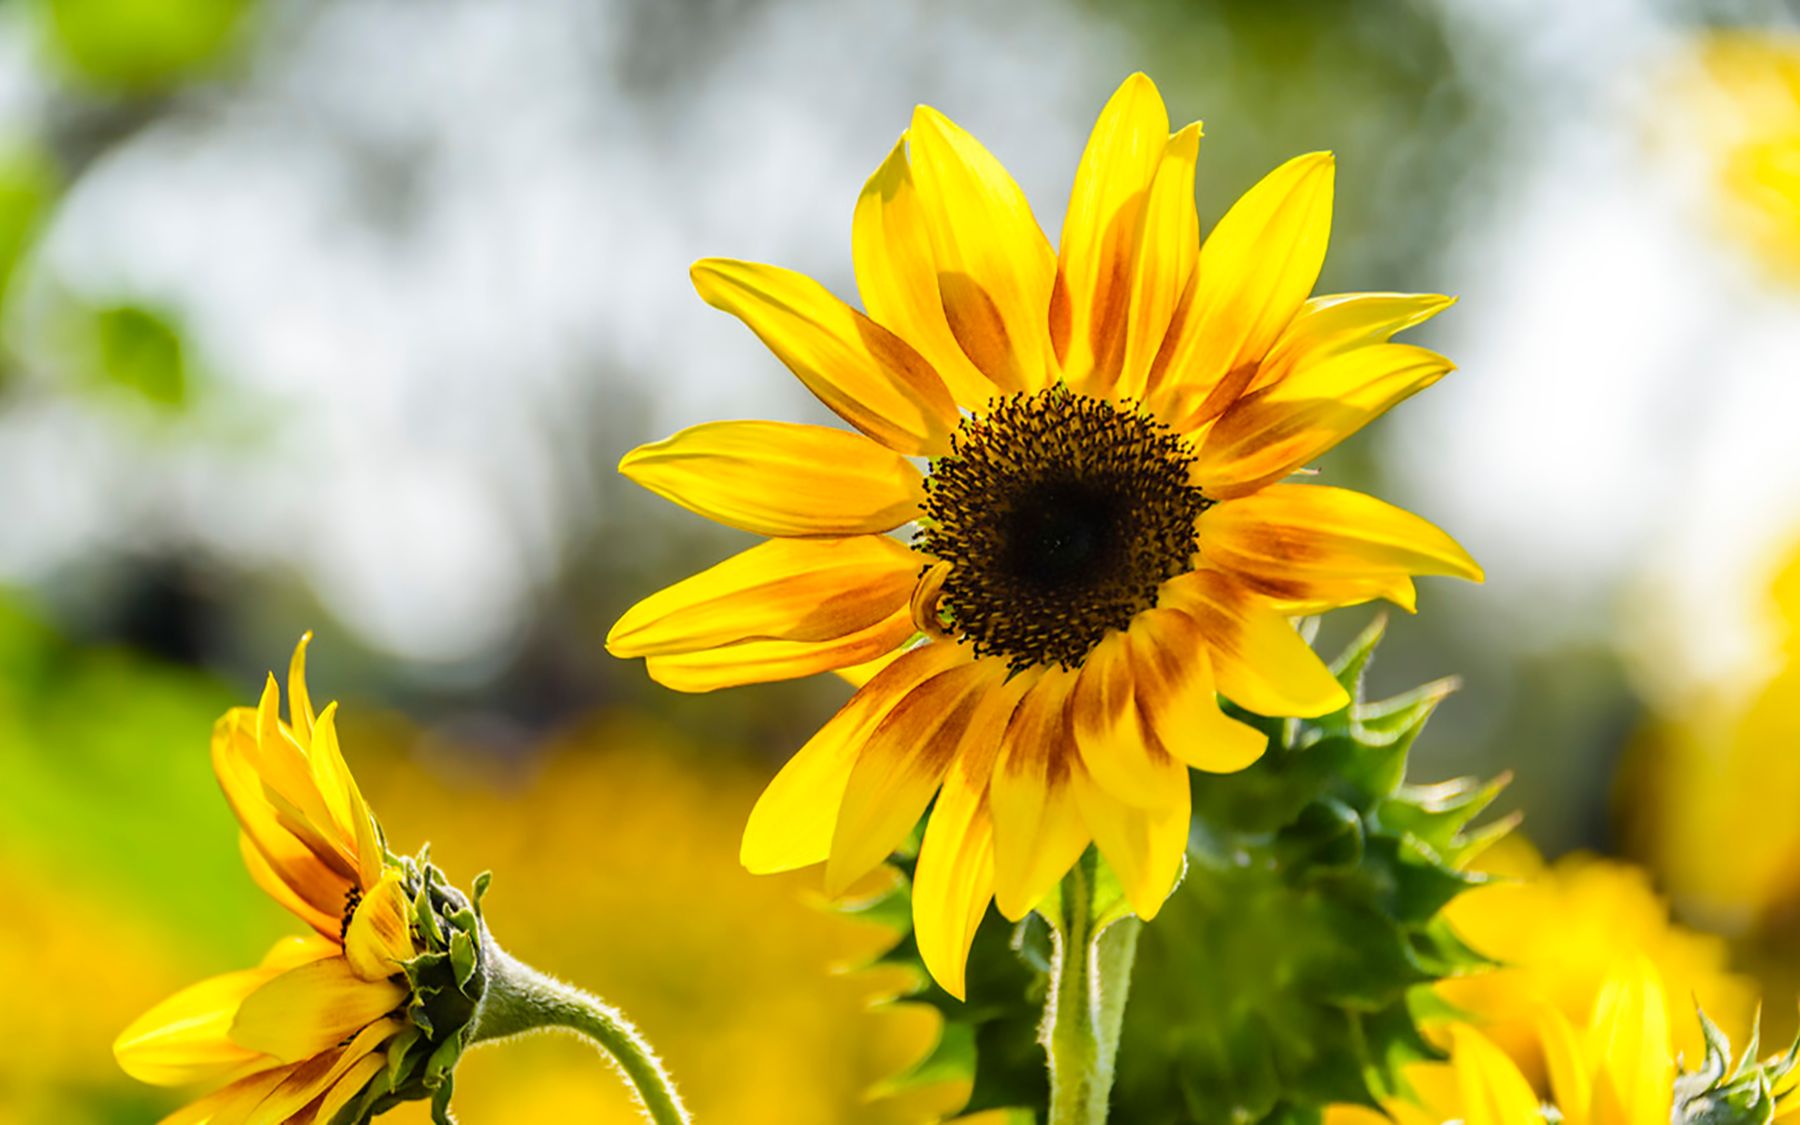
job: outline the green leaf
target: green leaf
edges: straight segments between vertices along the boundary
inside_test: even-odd
[[[235,43],[252,6],[248,0],[37,0],[35,5],[49,49],[70,73],[93,87],[115,93],[145,95],[161,92],[207,73]]]
[[[186,404],[189,393],[189,370],[182,338],[169,316],[130,304],[100,308],[93,313],[93,329],[99,372],[108,384],[131,391],[162,407],[178,408]]]

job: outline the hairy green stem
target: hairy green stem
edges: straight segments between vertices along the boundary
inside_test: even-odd
[[[1126,917],[1094,932],[1095,856],[1091,850],[1071,870],[1060,885],[1062,926],[1058,929],[1051,984],[1042,1034],[1048,1057],[1050,1084],[1049,1125],[1102,1125],[1106,1121],[1115,1059],[1141,922],[1136,917]]]
[[[623,1071],[641,1103],[647,1118],[657,1125],[685,1125],[691,1120],[670,1078],[648,1042],[619,1011],[593,996],[518,962],[489,939],[484,942],[487,983],[472,1030],[471,1043],[504,1038],[539,1029],[562,1028],[583,1034],[597,1044]]]

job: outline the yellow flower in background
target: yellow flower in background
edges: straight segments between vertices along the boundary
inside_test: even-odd
[[[1704,40],[1696,52],[1699,75],[1687,98],[1698,111],[1697,127],[1683,132],[1686,137],[1697,138],[1712,150],[1719,196],[1727,225],[1747,249],[1776,269],[1800,279],[1800,33],[1744,30],[1717,33]]]
[[[1800,784],[1800,602],[1800,547],[1798,543],[1778,569],[1765,615],[1772,641],[1764,680],[1750,683],[1748,697],[1708,698],[1651,724],[1632,748],[1623,773],[1620,809],[1632,851],[1658,872],[1682,907],[1711,926],[1736,934],[1785,928],[1800,914]]]
[[[1499,842],[1474,866],[1501,879],[1462,894],[1445,909],[1450,924],[1468,944],[1500,964],[1496,969],[1438,983],[1438,994],[1464,1012],[1542,1091],[1551,1077],[1539,1043],[1544,1012],[1572,1022],[1588,1018],[1623,959],[1642,957],[1668,986],[1657,991],[1668,1004],[1657,1020],[1671,1039],[1663,1046],[1695,1059],[1704,1047],[1693,1009],[1696,1002],[1734,1039],[1748,1032],[1757,1000],[1753,984],[1727,970],[1727,947],[1721,938],[1676,927],[1644,871],[1624,863],[1576,853],[1547,865],[1530,844],[1515,836]]]
[[[1670,1121],[1677,1067],[1668,1047],[1669,996],[1654,966],[1646,958],[1627,956],[1608,973],[1589,1013],[1577,1024],[1553,1006],[1541,1009],[1534,1033],[1551,1072],[1549,1104],[1564,1125],[1665,1125]],[[1370,1125],[1391,1120],[1399,1125],[1434,1125],[1455,1120],[1471,1125],[1539,1125],[1548,1118],[1536,1092],[1507,1052],[1474,1027],[1460,1023],[1451,1027],[1448,1062],[1412,1064],[1404,1072],[1414,1098],[1389,1100],[1385,1115],[1357,1107],[1333,1106],[1325,1115],[1329,1125]]]
[[[1364,293],[1307,300],[1324,260],[1332,204],[1333,158],[1317,153],[1288,161],[1239,200],[1202,245],[1192,189],[1200,126],[1173,133],[1155,86],[1141,74],[1126,81],[1101,114],[1078,170],[1059,252],[1046,240],[1018,186],[978,141],[924,106],[857,202],[852,248],[865,317],[804,276],[770,266],[706,259],[692,273],[703,299],[739,317],[854,431],[757,420],[700,425],[626,455],[620,470],[636,482],[706,517],[771,539],[629,609],[607,637],[614,655],[643,658],[659,683],[695,692],[887,661],[776,777],[749,818],[741,858],[752,871],[774,873],[823,861],[833,894],[880,865],[937,796],[918,856],[912,900],[921,955],[938,981],[960,995],[968,943],[991,897],[1007,917],[1022,917],[1095,842],[1141,917],[1154,917],[1178,872],[1189,823],[1187,770],[1236,771],[1262,755],[1264,736],[1220,712],[1216,693],[1261,714],[1316,716],[1345,705],[1344,692],[1284,618],[1382,597],[1412,609],[1414,574],[1482,575],[1451,538],[1423,520],[1358,492],[1282,481],[1451,367],[1441,355],[1389,340],[1446,307],[1447,297]],[[915,522],[911,546],[887,534]]]
[[[400,965],[414,956],[409,905],[398,868],[386,864],[375,824],[338,747],[334,705],[315,715],[305,686],[305,637],[294,653],[289,678],[289,721],[279,718],[280,693],[271,675],[258,707],[233,709],[219,721],[213,735],[213,769],[239,821],[245,862],[257,884],[314,929],[312,934],[282,940],[258,967],[205,980],[171,997],[132,1023],[115,1042],[114,1053],[125,1072],[152,1085],[224,1084],[168,1121],[329,1122],[388,1065],[387,1046],[409,1025],[398,1013],[411,997]]]

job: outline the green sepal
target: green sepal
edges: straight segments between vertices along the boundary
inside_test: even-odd
[[[1733,1050],[1722,1030],[1701,1011],[1696,1010],[1706,1046],[1698,1069],[1681,1073],[1675,1080],[1671,1121],[1676,1125],[1767,1125],[1786,1107],[1779,1105],[1773,1091],[1791,1073],[1800,1057],[1800,1036],[1784,1054],[1762,1061],[1756,1056],[1760,1047],[1760,1013],[1754,1024],[1750,1041],[1733,1064]]]

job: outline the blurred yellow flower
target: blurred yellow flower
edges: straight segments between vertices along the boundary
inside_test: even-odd
[[[333,1120],[388,1064],[386,1048],[408,1025],[397,1013],[410,997],[400,966],[415,955],[408,899],[397,868],[386,865],[374,822],[337,745],[334,704],[315,715],[304,683],[305,637],[293,655],[289,679],[289,722],[279,719],[279,691],[271,675],[258,707],[230,710],[214,728],[213,769],[240,823],[243,858],[256,882],[315,931],[279,942],[258,967],[212,978],[175,994],[128,1026],[113,1047],[122,1069],[151,1084],[223,1083],[221,1088],[168,1119],[172,1122],[245,1121],[252,1125]]]
[[[1699,76],[1693,84],[1689,102],[1700,110],[1696,128],[1684,130],[1684,143],[1696,139],[1712,149],[1725,223],[1745,247],[1775,269],[1800,279],[1800,33],[1742,30],[1718,33],[1706,38],[1696,52]]]
[[[1668,1045],[1669,996],[1653,964],[1643,956],[1625,956],[1603,979],[1591,1009],[1578,1025],[1553,1005],[1540,1009],[1535,1035],[1550,1072],[1550,1104],[1564,1125],[1668,1125],[1677,1068]],[[1510,1056],[1478,1029],[1464,1023],[1450,1027],[1449,1062],[1412,1064],[1404,1072],[1417,1100],[1393,1099],[1385,1106],[1388,1116],[1358,1107],[1333,1106],[1326,1114],[1328,1125],[1373,1125],[1390,1120],[1398,1125],[1435,1125],[1456,1120],[1469,1125],[1541,1125],[1547,1116],[1536,1092]]]
[[[1774,637],[1766,680],[1752,685],[1747,698],[1708,698],[1651,725],[1634,745],[1626,763],[1620,807],[1631,850],[1656,870],[1682,908],[1714,927],[1736,934],[1776,927],[1800,913],[1800,783],[1800,613],[1800,548],[1799,544],[1778,571],[1766,616]]]
[[[1669,1003],[1659,1022],[1673,1038],[1664,1045],[1696,1059],[1704,1044],[1692,1011],[1695,1001],[1734,1039],[1748,1031],[1757,999],[1752,983],[1727,971],[1727,947],[1722,939],[1676,927],[1645,872],[1628,864],[1577,853],[1547,865],[1529,843],[1514,835],[1487,852],[1476,866],[1502,879],[1462,894],[1445,909],[1450,925],[1474,948],[1501,964],[1494,970],[1439,983],[1438,993],[1461,1010],[1543,1091],[1550,1076],[1540,1046],[1540,1023],[1548,1010],[1571,1022],[1587,1018],[1623,959],[1642,956],[1668,986],[1657,991]]]
[[[1233,772],[1262,755],[1265,736],[1219,711],[1216,692],[1264,715],[1318,716],[1344,706],[1347,696],[1284,617],[1382,598],[1413,609],[1415,574],[1482,577],[1474,560],[1433,524],[1356,491],[1280,482],[1452,368],[1439,354],[1389,341],[1449,305],[1447,297],[1368,293],[1308,299],[1325,258],[1334,186],[1334,158],[1319,152],[1291,159],[1246,193],[1202,242],[1193,189],[1200,125],[1174,132],[1157,88],[1142,74],[1128,78],[1101,113],[1077,172],[1059,252],[1047,241],[1018,186],[985,147],[938,112],[922,106],[857,203],[852,250],[866,317],[805,276],[770,266],[711,258],[692,269],[701,297],[744,321],[854,431],[766,421],[706,423],[629,453],[619,467],[634,481],[706,517],[771,539],[630,608],[607,637],[614,655],[646,658],[651,677],[678,690],[703,691],[856,666],[905,648],[791,759],[751,814],[740,855],[763,874],[825,862],[826,889],[838,893],[884,861],[937,797],[918,855],[913,900],[920,955],[939,983],[960,996],[969,941],[991,898],[1007,918],[1022,918],[1095,843],[1143,919],[1156,915],[1181,866],[1190,817],[1188,769]],[[917,521],[911,547],[887,534]]]

